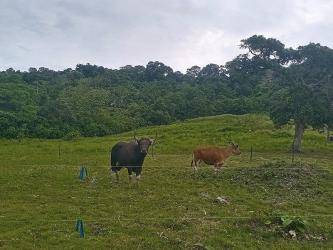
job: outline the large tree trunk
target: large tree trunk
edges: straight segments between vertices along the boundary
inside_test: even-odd
[[[293,148],[294,152],[301,152],[301,146],[302,138],[304,133],[305,125],[301,122],[296,122],[295,127],[295,131],[293,143]]]

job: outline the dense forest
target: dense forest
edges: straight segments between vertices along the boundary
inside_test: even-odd
[[[264,112],[269,114],[277,126],[282,125],[292,120],[295,124],[295,137],[296,149],[300,149],[301,140],[305,126],[311,126],[315,128],[332,127],[333,121],[333,50],[319,44],[311,43],[296,49],[288,48],[278,40],[256,35],[242,41],[240,46],[245,52],[224,65],[209,64],[204,67],[192,66],[183,74],[160,62],[150,62],[145,66],[124,66],[117,70],[89,64],[78,64],[74,70],[70,68],[60,71],[56,71],[46,68],[30,68],[28,72],[17,71],[11,68],[0,72],[0,137],[11,138],[33,137],[46,138],[59,138],[81,136],[100,136],[122,132],[143,126],[165,124],[189,118],[227,113],[240,114],[255,112]]]

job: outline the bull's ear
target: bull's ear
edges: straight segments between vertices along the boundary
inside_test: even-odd
[[[151,145],[154,144],[155,140],[156,139],[149,139]]]

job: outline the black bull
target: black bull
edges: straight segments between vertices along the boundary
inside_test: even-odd
[[[111,172],[115,174],[118,182],[119,178],[118,172],[124,167],[127,167],[130,181],[134,171],[137,180],[139,180],[141,175],[142,167],[145,158],[148,152],[149,146],[154,144],[154,139],[144,138],[139,139],[141,140],[134,140],[136,141],[131,143],[123,142],[119,142],[112,147],[111,154]]]

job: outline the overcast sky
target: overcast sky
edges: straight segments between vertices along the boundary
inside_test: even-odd
[[[47,67],[53,69],[63,69],[87,62],[111,68],[118,68],[125,65],[146,65],[149,60],[160,61],[177,70],[184,71],[191,66],[196,65],[203,66],[209,63],[223,64],[232,59],[241,52],[238,48],[241,39],[257,34],[276,38],[288,46],[304,45],[310,42],[318,42],[333,48],[333,1],[329,0],[169,0],[49,0],[0,0],[0,71],[11,67],[15,69],[26,70],[30,67]]]

